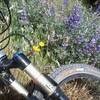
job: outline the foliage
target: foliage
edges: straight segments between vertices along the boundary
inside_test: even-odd
[[[12,24],[9,30],[8,31],[9,33],[20,34],[18,33],[25,35],[30,41],[33,45],[34,54],[30,57],[31,61],[38,66],[46,66],[43,68],[38,67],[43,71],[47,73],[52,70],[56,67],[59,67],[66,64],[73,63],[86,63],[95,65],[95,66],[100,68],[100,16],[98,16],[98,15],[100,11],[100,7],[98,7],[97,12],[98,13],[94,13],[84,8],[81,3],[76,0],[58,0],[51,2],[51,0],[12,0],[10,3],[10,7],[12,15]],[[19,36],[11,37],[11,41],[9,46],[5,49],[9,56],[17,51],[22,50],[27,54],[31,51],[27,43],[24,39]],[[29,79],[26,75],[21,75],[24,73],[13,70],[14,75],[15,74],[16,78],[24,84],[28,84],[27,83]],[[1,9],[6,17],[7,17],[8,13],[6,8],[4,4],[0,4],[0,11]],[[74,93],[79,93],[79,92],[76,86],[75,88],[76,92]],[[5,25],[1,26],[0,25],[0,29],[2,29],[6,26]],[[2,45],[0,42],[0,47],[5,44],[5,41]],[[80,90],[81,92],[83,88],[83,93],[84,91],[84,87]],[[6,36],[2,36],[0,39],[5,37]],[[85,1],[87,0],[83,0],[81,1]],[[96,87],[99,89],[97,85]],[[69,91],[71,94],[70,90]]]
[[[35,0],[24,0],[20,1],[13,1],[10,8],[12,12],[12,24],[10,30],[11,33],[16,33],[24,34],[30,41],[33,45],[34,46],[38,47],[38,48],[40,52],[34,52],[33,62],[39,66],[53,65],[58,67],[69,63],[86,63],[93,64],[97,66],[99,66],[100,60],[100,30],[99,32],[100,24],[100,19],[97,13],[93,13],[89,11],[88,11],[82,6],[80,2],[72,3],[73,7],[70,6],[70,2],[66,0],[63,1],[62,5],[59,5],[55,2],[48,2],[48,0],[41,1]],[[25,51],[29,50],[28,46],[24,40],[18,36],[13,38],[12,39],[12,43],[13,41],[14,48],[22,49]],[[45,47],[39,47],[39,42],[41,42],[45,43]]]

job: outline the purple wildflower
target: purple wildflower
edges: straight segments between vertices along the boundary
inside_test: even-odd
[[[45,0],[45,3],[48,4],[48,0]]]
[[[96,52],[99,53],[100,53],[100,45],[97,45],[96,48]]]
[[[81,35],[76,38],[76,43],[78,44],[82,44],[80,43],[84,42],[84,37],[85,36]]]
[[[54,68],[54,66],[46,66],[42,69],[46,71],[47,70],[53,70]]]
[[[96,41],[94,40],[92,41],[91,41],[86,45],[90,48],[95,47],[96,43]]]
[[[67,50],[67,47],[69,46],[62,46],[64,45],[60,46],[60,49],[63,50]]]
[[[100,4],[99,4],[96,10],[96,12],[100,13]]]
[[[46,8],[48,8],[48,0],[45,0],[44,5],[45,3]]]
[[[82,53],[87,54],[93,54],[94,50],[94,48],[90,47],[87,45],[85,47],[81,49]]]
[[[49,15],[51,16],[55,16],[55,4],[52,3],[49,10]]]
[[[100,32],[98,31],[97,33],[92,35],[92,39],[95,39],[96,41],[100,40]]]
[[[66,7],[68,3],[68,0],[64,0],[63,5]]]
[[[66,24],[71,25],[70,32],[71,33],[75,32],[79,27],[80,22],[82,18],[82,10],[81,5],[82,4],[78,3],[73,7],[71,16],[70,16],[66,19],[64,20],[64,24]]]
[[[51,35],[49,38],[49,41],[52,42],[57,42],[58,41],[57,37]]]
[[[98,31],[97,33],[92,35],[91,40],[88,45],[88,46],[93,47],[95,47],[97,43],[100,39],[100,33]]]
[[[24,21],[28,19],[28,16],[26,11],[25,10],[22,10],[21,14],[20,12],[20,19]]]
[[[99,46],[98,41],[100,41],[100,33],[98,31],[97,33],[92,35],[91,38],[91,39],[87,44],[87,45],[80,50],[81,52],[82,54],[82,52],[86,54],[91,53],[92,54],[99,53],[100,51],[100,44]]]

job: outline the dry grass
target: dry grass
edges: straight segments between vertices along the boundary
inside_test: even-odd
[[[72,82],[67,84],[65,84],[62,88],[61,86],[62,89],[65,93],[70,99],[71,100],[94,100],[94,97],[92,95],[91,96],[89,92],[90,92],[88,89],[88,85],[86,84],[82,84],[81,82],[81,84],[77,82]]]

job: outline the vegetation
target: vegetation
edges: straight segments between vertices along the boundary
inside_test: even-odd
[[[38,66],[43,69],[52,69],[57,67],[61,67],[63,65],[73,63],[83,63],[92,64],[96,67],[100,68],[100,21],[99,12],[94,12],[94,13],[89,9],[88,11],[82,4],[82,3],[76,0],[75,1],[71,0],[65,0],[63,1],[59,0],[55,1],[47,0],[16,0],[18,1],[12,0],[10,10],[11,8],[12,16],[12,23],[10,28],[7,32],[17,34],[21,34],[23,35],[29,39],[33,46],[33,47],[29,48],[29,46],[26,41],[22,37],[18,36],[12,37],[11,40],[10,44],[5,50],[9,55],[16,52],[16,51],[23,50],[23,52],[27,54],[33,49],[33,54],[30,58],[32,62]],[[7,14],[7,10],[5,9],[5,5],[3,5],[2,8],[6,16]],[[4,41],[0,46],[2,47],[5,43]],[[4,24],[1,28],[0,29],[4,29]],[[4,35],[2,35],[3,39]]]

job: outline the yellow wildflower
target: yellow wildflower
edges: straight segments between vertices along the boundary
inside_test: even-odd
[[[44,42],[39,42],[39,46],[44,47],[45,46]]]
[[[35,52],[40,52],[41,51],[40,48],[36,47],[38,46],[33,46],[34,53]]]

